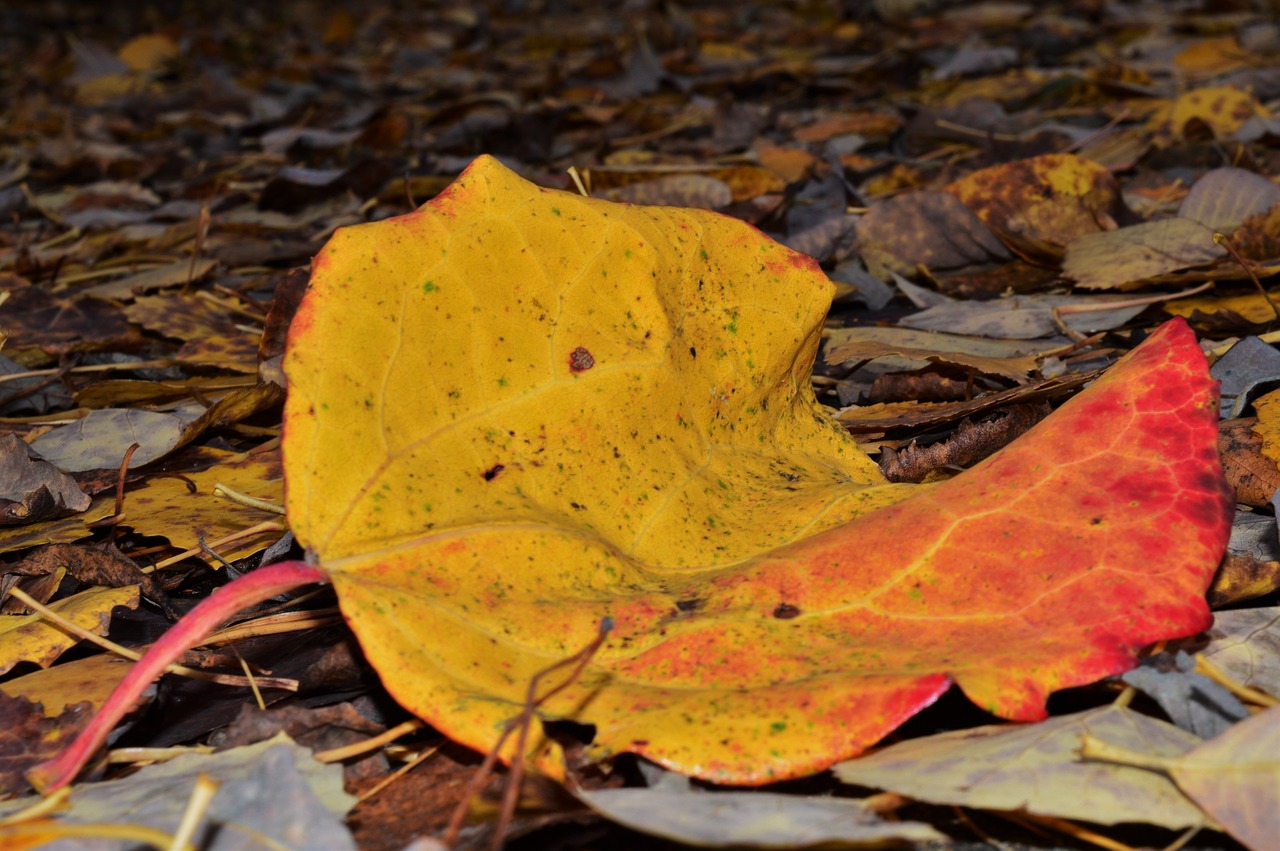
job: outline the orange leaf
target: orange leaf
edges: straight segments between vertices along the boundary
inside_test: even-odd
[[[411,216],[339,231],[315,262],[312,284],[291,333],[284,447],[287,506],[296,535],[318,558],[371,662],[397,700],[460,742],[486,750],[521,704],[531,674],[589,642],[604,616],[617,625],[578,682],[545,704],[546,714],[596,725],[593,757],[635,751],[688,774],[749,785],[818,771],[873,744],[956,682],[979,704],[1008,718],[1040,719],[1048,692],[1128,669],[1140,645],[1207,627],[1204,591],[1225,547],[1233,507],[1216,456],[1216,399],[1203,356],[1185,322],[1171,322],[1082,395],[1006,449],[954,480],[930,487],[890,486],[816,403],[807,381],[831,286],[812,263],[737,221],[701,211],[628,207],[539,188],[482,156],[442,195]]]
[[[951,183],[945,190],[960,199],[981,219],[1015,248],[1028,243],[1050,250],[1059,249],[1078,236],[1096,233],[1107,223],[1112,226],[1123,205],[1118,184],[1108,171],[1100,165],[1071,154],[1052,154],[983,168]]]

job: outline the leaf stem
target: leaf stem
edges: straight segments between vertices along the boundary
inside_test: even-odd
[[[1164,757],[1153,754],[1140,752],[1109,743],[1091,735],[1082,734],[1080,755],[1083,759],[1106,762],[1168,774],[1178,761],[1176,758]]]

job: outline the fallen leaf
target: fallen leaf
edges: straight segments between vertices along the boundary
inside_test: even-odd
[[[1245,324],[1257,325],[1278,320],[1277,309],[1266,296],[1255,291],[1234,295],[1208,294],[1165,302],[1161,308],[1170,315],[1184,317],[1195,323],[1215,314],[1223,314],[1229,320],[1238,317]],[[1280,305],[1280,293],[1272,293],[1271,297]]]
[[[173,606],[167,594],[155,576],[143,572],[135,562],[122,554],[115,546],[109,543],[93,546],[66,544],[54,544],[37,549],[9,568],[12,574],[28,576],[70,575],[85,586],[105,586],[114,588],[136,585],[146,598],[159,606],[170,620],[176,621],[183,614]]]
[[[198,258],[194,263],[188,259],[181,259],[169,264],[92,286],[84,290],[84,294],[103,299],[121,299],[130,298],[135,294],[199,280],[207,275],[218,264],[214,258]]]
[[[1107,742],[1143,753],[1176,758],[1202,742],[1199,738],[1172,725],[1115,705],[1052,718],[1033,725],[996,725],[953,731],[900,742],[865,756],[836,765],[833,770],[841,782],[890,790],[929,803],[999,810],[1024,810],[1032,814],[1087,821],[1107,825],[1138,821],[1176,830],[1207,824],[1205,816],[1165,776],[1134,767],[1082,761],[1078,756],[1081,734],[1088,733]]]
[[[24,777],[25,773],[38,763],[55,755],[75,737],[89,717],[91,708],[87,704],[68,707],[59,713],[52,714],[42,711],[40,705],[23,696],[13,696],[7,692],[0,695],[0,795],[11,796],[28,791],[30,787]],[[0,832],[0,843],[4,836]]]
[[[68,708],[83,702],[91,707],[82,714],[86,716],[102,703],[133,662],[113,655],[100,653],[95,655],[53,665],[0,683],[0,691],[11,697],[22,697],[41,705],[46,717],[55,717]]]
[[[1115,230],[1082,235],[1068,244],[1063,261],[1063,274],[1085,289],[1122,289],[1140,286],[1150,279],[1171,273],[1207,265],[1226,255],[1226,250],[1213,241],[1213,229],[1191,219],[1175,217],[1167,219],[1137,224]]]
[[[1148,126],[1160,142],[1167,144],[1187,138],[1190,127],[1199,126],[1207,129],[1211,138],[1223,139],[1229,137],[1252,117],[1269,117],[1270,113],[1250,94],[1232,86],[1207,86],[1186,92],[1164,106],[1149,119]]]
[[[88,508],[92,500],[90,496],[82,491],[73,479],[41,457],[16,435],[7,434],[0,437],[0,526],[29,524],[78,513]]]
[[[178,45],[168,36],[161,34],[145,34],[130,39],[119,51],[119,59],[134,73],[159,73],[165,65],[172,63],[180,57],[181,51]]]
[[[1121,680],[1154,700],[1176,726],[1204,739],[1212,738],[1248,716],[1248,711],[1240,701],[1222,685],[1195,671],[1196,663],[1185,651],[1179,650],[1175,654],[1161,653],[1143,658],[1138,667],[1123,674]]]
[[[1017,160],[975,171],[949,184],[945,190],[958,198],[1016,251],[1023,245],[1042,245],[1059,250],[1077,237],[1113,227],[1123,208],[1118,184],[1105,167],[1071,154],[1053,154],[1024,160]]]
[[[5,351],[10,354],[27,349],[37,348],[49,353],[90,350],[129,339],[129,330],[123,314],[118,306],[99,298],[65,298],[54,296],[45,287],[26,286],[9,290],[8,297],[0,307],[0,321],[9,337]]]
[[[1280,390],[1273,390],[1255,398],[1252,402],[1257,418],[1251,430],[1261,439],[1261,452],[1280,468]]]
[[[1262,440],[1255,432],[1253,418],[1223,421],[1220,427],[1219,448],[1226,478],[1240,504],[1258,507],[1267,505],[1280,486],[1280,472],[1275,463],[1262,454]]]
[[[1006,261],[1012,256],[987,226],[953,195],[940,192],[919,191],[888,200],[872,208],[858,223],[858,247],[870,274],[886,280],[891,272],[913,277],[920,265],[934,272],[963,268],[981,263]]]
[[[32,662],[43,668],[48,666],[64,652],[81,640],[47,621],[39,613],[22,616],[6,616],[0,619],[0,673],[7,672],[20,662]],[[71,623],[100,635],[106,634],[112,611],[117,605],[135,609],[139,602],[139,593],[137,585],[118,588],[100,587],[87,589],[53,603],[47,607]]]
[[[1215,401],[1200,350],[1187,326],[1172,322],[1027,436],[958,478],[918,491],[890,486],[816,405],[806,381],[831,287],[810,262],[728,219],[699,211],[626,207],[538,188],[483,156],[447,191],[413,215],[338,232],[315,262],[312,284],[290,334],[284,454],[289,515],[299,540],[316,554],[371,662],[396,698],[455,740],[484,751],[521,704],[531,674],[585,646],[607,616],[616,628],[578,681],[548,702],[547,713],[596,725],[593,758],[630,750],[697,777],[751,784],[812,773],[873,743],[956,682],[981,706],[1009,718],[1040,719],[1048,692],[1125,670],[1145,642],[1202,630],[1210,618],[1202,596],[1228,540],[1232,504],[1217,467]]]
[[[283,504],[283,481],[278,452],[233,453],[210,451],[213,463],[206,469],[177,476],[151,476],[143,486],[128,491],[125,504],[126,524],[143,534],[164,537],[183,550],[197,547],[201,538],[210,543],[223,536],[246,529],[279,516],[259,508],[235,502],[215,495],[214,490],[218,484],[252,498],[276,504]],[[235,560],[260,551],[279,536],[280,532],[266,531],[228,545],[214,547],[223,558]]]
[[[913,329],[894,326],[867,325],[842,328],[829,328],[824,331],[828,352],[844,344],[873,342],[888,346],[917,349],[944,354],[975,356],[982,359],[1005,360],[1017,360],[1027,356],[1034,357],[1047,349],[1044,343],[994,339],[987,337]]]
[[[1230,677],[1243,684],[1280,697],[1280,607],[1230,609],[1216,613],[1214,625],[1208,630],[1209,643],[1201,653]]]
[[[195,412],[160,412],[135,409],[99,409],[72,423],[52,429],[32,442],[32,447],[51,463],[68,472],[77,472],[119,468],[131,444],[138,442],[139,446],[130,459],[130,467],[138,467],[164,456],[177,446],[185,428],[199,414]]]
[[[1214,363],[1211,372],[1212,377],[1220,382],[1220,411],[1223,418],[1240,417],[1254,393],[1280,380],[1280,352],[1259,338],[1251,335],[1238,341]]]
[[[1280,757],[1280,707],[1273,707],[1235,725],[1176,760],[1170,772],[1180,788],[1218,822],[1232,836],[1254,851],[1262,851],[1274,847],[1275,837],[1280,834]]]
[[[1217,609],[1267,595],[1280,588],[1280,543],[1277,539],[1277,527],[1275,517],[1249,511],[1237,510],[1227,551],[1209,590],[1208,597],[1211,608]]]
[[[894,482],[924,482],[928,476],[941,468],[961,468],[968,467],[998,451],[1028,430],[1049,413],[1048,404],[1039,406],[1015,405],[1007,409],[1004,416],[976,423],[968,420],[961,423],[955,434],[944,441],[921,446],[913,442],[899,453],[885,446],[881,449],[879,465],[888,479]]]
[[[1025,381],[1030,373],[1039,368],[1038,360],[1033,356],[998,358],[954,352],[942,352],[866,340],[841,343],[828,348],[825,357],[827,364],[862,363],[889,355],[957,366],[972,370],[980,374],[993,375],[1017,381]]]
[[[238,317],[229,306],[212,299],[195,299],[180,295],[140,296],[124,309],[129,320],[157,333],[184,341],[176,356],[176,360],[200,366],[219,367],[248,372],[257,371],[258,335],[247,333],[236,324],[245,322],[244,317]]]
[[[15,527],[0,527],[0,553],[14,552],[28,547],[54,543],[66,543],[73,542],[92,534],[91,524],[112,516],[115,512],[114,495],[103,494],[93,499],[88,509],[77,515]]]
[[[0,387],[0,415],[13,416],[25,413],[45,414],[74,407],[74,403],[66,387],[60,381],[52,381],[39,375],[9,379],[13,374],[29,372],[26,368],[7,356],[0,354],[0,376],[5,377]],[[5,334],[0,330],[0,346],[5,342]]]
[[[885,820],[855,800],[799,796],[779,793],[731,791],[727,792],[673,791],[664,789],[630,788],[626,789],[575,790],[574,795],[604,817],[636,831],[693,847],[708,848],[802,848],[817,844],[824,848],[864,848],[869,844],[897,842],[926,842],[944,839],[943,835],[921,822]]]
[[[635,204],[664,205],[713,209],[726,206],[733,201],[733,193],[729,186],[723,181],[711,176],[700,174],[681,174],[665,176],[645,181],[629,183],[621,187],[597,193],[598,197]]]
[[[1205,174],[1196,181],[1179,207],[1178,215],[1198,222],[1214,230],[1229,234],[1248,218],[1265,213],[1280,202],[1280,186],[1260,174],[1234,167],[1220,167]]]
[[[910,328],[1006,339],[1034,339],[1058,335],[1063,331],[1054,320],[1054,310],[1058,311],[1063,324],[1076,333],[1090,333],[1120,327],[1145,309],[1147,304],[1131,304],[1124,296],[1058,296],[1037,294],[1016,296],[985,302],[949,301],[903,317],[899,324]]]
[[[340,819],[354,805],[354,798],[343,791],[341,766],[318,764],[309,750],[294,744],[283,734],[266,742],[209,755],[193,754],[179,756],[167,762],[143,767],[122,780],[77,784],[71,803],[53,816],[58,824],[135,824],[173,831],[188,805],[196,779],[205,774],[219,785],[191,840],[197,847],[211,851],[237,851],[251,844],[332,851],[346,851],[356,847]],[[0,803],[0,818],[28,805],[30,801]],[[5,838],[0,826],[0,842]]]

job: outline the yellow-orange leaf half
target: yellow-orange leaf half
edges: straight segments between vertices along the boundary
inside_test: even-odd
[[[290,334],[284,453],[288,515],[294,530],[335,583],[343,611],[387,687],[404,705],[461,743],[486,751],[521,704],[531,675],[589,643],[606,615],[617,625],[579,680],[544,706],[544,715],[595,725],[594,758],[635,751],[685,773],[722,782],[755,784],[813,773],[869,747],[956,682],[978,705],[1011,719],[1041,719],[1048,692],[1125,670],[1142,644],[1204,629],[1211,621],[1202,595],[1227,543],[1232,503],[1216,457],[1216,391],[1193,335],[1181,319],[1169,323],[1082,394],[1010,447],[956,479],[934,486],[890,485],[816,402],[808,378],[832,287],[814,263],[736,220],[702,211],[621,205],[537,187],[483,156],[440,196],[409,216],[338,231],[315,261],[311,286]]]

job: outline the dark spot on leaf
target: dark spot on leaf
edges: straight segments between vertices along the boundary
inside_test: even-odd
[[[483,472],[482,475],[485,481],[492,481],[505,469],[505,465],[501,464],[496,464]]]
[[[579,373],[592,368],[595,364],[595,360],[592,354],[585,348],[580,346],[576,348],[570,353],[569,360],[570,369],[574,373]]]
[[[1092,525],[1100,525],[1104,522],[1104,518],[1100,517],[1095,517],[1090,520]]]
[[[703,601],[697,598],[692,598],[685,600],[680,600],[676,601],[676,605],[677,609],[683,612],[688,612],[693,611],[700,607]]]
[[[780,619],[790,619],[798,617],[802,612],[799,608],[790,604],[783,603],[778,605],[773,611],[773,617]]]
[[[578,510],[585,510],[585,506],[576,502],[571,502],[570,504],[573,509]]]
[[[695,358],[697,357],[696,347],[690,345],[689,350],[690,355]]]

